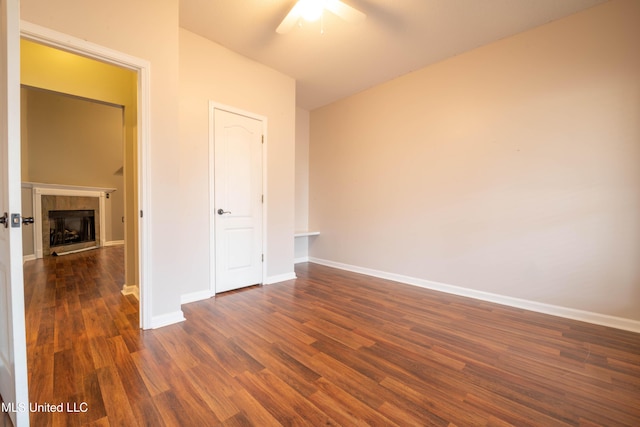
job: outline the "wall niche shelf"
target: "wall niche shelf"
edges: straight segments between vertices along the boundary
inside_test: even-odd
[[[320,232],[318,231],[296,231],[294,234],[294,238],[301,237],[316,236],[320,234]]]

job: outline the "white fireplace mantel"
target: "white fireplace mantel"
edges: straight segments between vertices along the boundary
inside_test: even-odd
[[[61,196],[92,197],[99,198],[99,225],[101,230],[97,244],[98,248],[104,246],[106,233],[105,200],[111,192],[117,191],[115,188],[106,188],[52,184],[44,183],[22,182],[22,188],[32,188],[33,200],[34,224],[34,230],[38,230],[40,233],[34,233],[34,245],[36,258],[43,258],[43,248],[42,239],[37,236],[42,236],[42,227],[43,225],[41,216],[42,206],[42,196],[46,195]]]
[[[116,188],[91,187],[87,186],[66,185],[60,184],[43,183],[31,182],[22,182],[22,188],[31,188],[35,189],[37,188],[45,191],[49,190],[56,191],[71,191],[69,192],[78,191],[83,192],[81,196],[87,196],[86,192],[104,192],[105,194],[109,194],[116,191]],[[47,195],[76,195],[67,193],[63,194],[57,193],[41,193]]]

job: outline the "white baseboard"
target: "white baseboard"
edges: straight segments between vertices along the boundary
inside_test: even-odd
[[[476,299],[527,310],[590,323],[635,332],[640,332],[640,321],[580,310],[496,294],[461,287],[382,271],[351,265],[313,257],[309,257],[309,261],[315,263],[339,269],[389,280],[433,290]]]
[[[37,259],[35,254],[28,254],[23,256],[23,264],[28,261],[36,260]]]
[[[285,281],[291,280],[295,280],[297,277],[294,272],[290,272],[292,273],[288,273],[274,276],[270,276],[266,278],[263,284],[268,285]]]
[[[110,241],[104,242],[104,244],[103,246],[107,247],[111,246],[115,246],[124,245],[126,241],[122,240],[117,240],[115,241]]]
[[[199,301],[205,300],[211,298],[214,294],[209,290],[204,291],[200,291],[181,295],[181,304],[186,304]]]
[[[138,301],[140,300],[139,291],[139,286],[137,285],[130,285],[124,284],[121,291],[122,295],[133,295]]]
[[[309,258],[307,255],[306,257],[302,257],[296,258],[294,260],[294,264],[302,263],[307,262],[309,262]]]
[[[168,313],[163,315],[157,316],[152,317],[151,322],[151,329],[155,329],[174,324],[179,323],[186,320],[181,309],[177,311],[172,313]]]

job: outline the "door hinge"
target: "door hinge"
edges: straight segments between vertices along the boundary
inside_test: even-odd
[[[264,262],[264,254],[262,254],[261,257],[261,261]]]
[[[264,195],[262,195],[261,198],[261,203],[264,203]]]
[[[140,210],[140,218],[143,218],[143,212],[144,211]]]
[[[264,135],[262,135],[261,139],[261,143],[264,144]]]

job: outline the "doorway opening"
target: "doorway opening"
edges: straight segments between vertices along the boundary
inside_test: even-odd
[[[69,96],[94,101],[95,103],[121,107],[123,125],[121,131],[121,164],[112,167],[111,175],[119,175],[123,183],[120,193],[112,188],[96,188],[110,186],[88,183],[84,187],[96,190],[110,203],[119,196],[122,206],[108,211],[110,223],[105,227],[100,240],[113,231],[112,240],[107,240],[104,246],[123,245],[125,278],[122,294],[135,294],[139,301],[139,324],[142,329],[151,328],[151,290],[146,287],[144,281],[148,269],[146,221],[143,212],[148,203],[146,173],[148,161],[149,65],[146,61],[44,28],[23,22],[21,26],[21,85],[63,93]],[[73,193],[76,182],[66,187],[64,191]],[[118,221],[124,230],[121,236],[116,230]],[[22,154],[30,148],[22,144]],[[24,108],[20,120],[26,120]],[[23,156],[23,165],[27,157]]]

